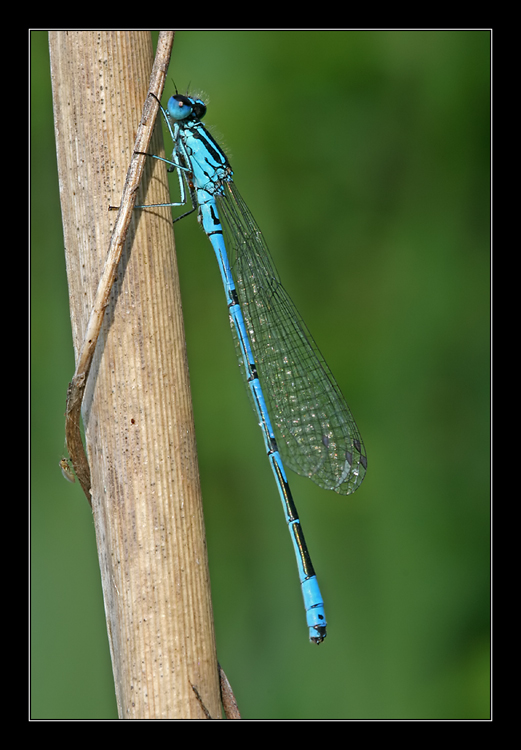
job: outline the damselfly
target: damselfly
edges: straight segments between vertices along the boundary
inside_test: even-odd
[[[311,642],[319,644],[326,636],[326,620],[322,598],[282,461],[300,475],[310,478],[321,487],[347,496],[359,487],[366,473],[367,460],[363,442],[346,401],[310,333],[281,283],[272,261],[262,233],[235,186],[232,169],[223,151],[201,123],[207,108],[201,99],[177,94],[169,99],[167,109],[161,108],[174,145],[171,159],[150,155],[167,163],[170,171],[178,171],[181,201],[168,206],[185,206],[189,195],[192,207],[174,222],[198,209],[198,218],[214,249],[223,283],[240,365],[261,428],[268,457],[280,496],[295,552]]]

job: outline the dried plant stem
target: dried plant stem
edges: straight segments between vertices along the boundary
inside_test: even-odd
[[[158,104],[147,88],[160,98],[172,43],[172,32],[162,32],[152,76],[153,51],[149,32],[113,31],[58,31],[49,33],[58,164],[72,327],[77,366],[68,393],[66,423],[67,443],[77,476],[92,506],[119,716],[123,718],[201,718],[201,708],[190,686],[195,684],[211,716],[220,716],[219,684],[195,438],[170,209],[132,212],[142,172],[138,203],[165,203],[169,201],[165,164],[133,153],[137,150],[163,154],[160,128],[156,128],[148,146]],[[85,455],[79,431],[80,408],[85,429]],[[108,211],[109,204],[121,205],[118,215]],[[144,101],[146,107],[135,135]]]
[[[80,433],[80,411],[87,379],[94,355],[96,345],[122,253],[146,159],[140,152],[146,152],[151,140],[160,98],[162,93],[173,43],[173,32],[163,32],[158,41],[158,47],[149,85],[149,94],[154,94],[146,98],[122,195],[119,210],[110,243],[104,270],[100,280],[74,375],[68,389],[66,412],[66,444],[77,476],[90,504],[90,472]]]

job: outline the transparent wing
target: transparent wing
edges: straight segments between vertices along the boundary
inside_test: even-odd
[[[224,193],[217,196],[217,203],[241,307],[269,413],[276,433],[279,449],[287,466],[300,475],[310,478],[322,488],[334,490],[340,494],[350,494],[358,488],[366,474],[367,460],[361,436],[347,404],[331,372],[303,321],[280,281],[261,232],[233,182],[224,183]],[[245,377],[245,368],[240,368]]]

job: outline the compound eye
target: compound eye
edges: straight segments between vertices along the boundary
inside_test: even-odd
[[[168,114],[176,121],[186,119],[191,116],[194,110],[194,101],[186,96],[180,95],[175,95],[170,98],[167,106]]]
[[[201,99],[196,99],[193,104],[194,115],[200,120],[205,116],[207,109],[206,105]]]

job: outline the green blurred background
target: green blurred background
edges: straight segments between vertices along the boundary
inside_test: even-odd
[[[238,186],[263,229],[281,277],[320,346],[352,408],[368,450],[368,474],[359,492],[345,499],[291,474],[290,479],[326,603],[329,638],[318,648],[309,643],[292,549],[260,435],[238,371],[218,270],[209,244],[194,217],[175,225],[206,520],[218,654],[234,688],[244,718],[472,719],[489,717],[489,547],[490,423],[489,382],[490,36],[487,31],[380,32],[318,31],[181,31],[176,36],[165,99],[174,89],[202,91],[210,98],[206,121],[229,154]],[[63,480],[57,464],[63,451],[65,394],[74,369],[55,154],[47,32],[31,33],[32,492],[31,687],[33,718],[113,718],[117,717],[92,517],[80,488]]]

